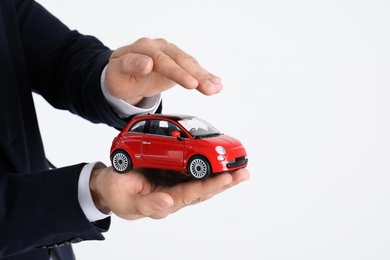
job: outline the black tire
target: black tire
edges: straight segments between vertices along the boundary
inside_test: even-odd
[[[188,164],[187,168],[188,172],[191,176],[193,178],[197,180],[201,180],[205,179],[209,177],[211,173],[211,168],[209,163],[207,159],[202,156],[193,156],[195,157],[191,158]]]
[[[120,173],[124,173],[130,171],[132,167],[132,162],[130,157],[127,152],[126,152],[122,150],[118,150],[114,152],[111,158],[111,163],[113,167],[116,171]]]

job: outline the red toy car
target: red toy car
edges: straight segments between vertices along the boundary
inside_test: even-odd
[[[111,162],[113,167],[117,172],[122,173],[127,172],[134,167],[155,168],[180,171],[186,172],[194,178],[199,180],[208,178],[212,174],[235,170],[241,168],[246,167],[248,162],[247,154],[245,149],[239,140],[221,133],[212,126],[199,118],[187,115],[177,115],[149,114],[135,116],[132,119],[113,141],[110,153]]]

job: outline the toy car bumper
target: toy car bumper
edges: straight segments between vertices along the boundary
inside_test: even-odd
[[[226,166],[230,169],[231,168],[236,168],[244,165],[248,163],[248,158],[244,156],[240,157],[239,157],[234,160],[227,162]]]

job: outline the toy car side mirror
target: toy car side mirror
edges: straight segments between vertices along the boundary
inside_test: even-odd
[[[171,135],[175,137],[180,137],[180,132],[177,130],[175,130],[171,132]]]
[[[176,138],[180,141],[182,141],[181,135],[180,131],[176,130],[175,130],[171,132],[171,136],[178,137]]]

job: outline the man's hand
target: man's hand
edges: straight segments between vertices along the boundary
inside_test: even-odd
[[[188,205],[206,200],[223,191],[249,178],[249,173],[245,168],[228,174],[221,174],[203,181],[189,181],[178,172],[173,172],[166,174],[164,170],[135,169],[125,174],[119,174],[110,167],[101,167],[93,170],[90,181],[90,186],[93,199],[98,209],[106,213],[111,211],[118,216],[127,219],[134,219],[149,217],[157,219],[165,217]],[[187,89],[196,89],[206,95],[212,95],[220,92],[223,88],[220,78],[208,72],[193,58],[174,45],[163,39],[154,39],[142,38],[134,43],[114,51],[107,66],[104,83],[110,95],[123,100],[132,105],[136,105],[145,97],[150,97],[167,90],[178,84]],[[174,174],[178,174],[176,180],[181,180],[175,183]],[[155,180],[151,180],[155,174],[159,175]],[[162,179],[161,172],[165,174]]]
[[[249,179],[249,171],[245,169],[241,169],[231,173],[226,173],[211,177],[203,181],[188,181],[171,186],[159,185],[158,182],[151,181],[140,172],[144,169],[133,170],[125,174],[120,174],[114,171],[113,167],[102,167],[93,170],[90,181],[91,193],[96,206],[100,210],[105,213],[112,212],[118,216],[125,219],[132,220],[147,217],[155,219],[161,219],[177,211],[186,206],[194,204],[211,198],[215,195],[243,181]],[[167,174],[179,174],[179,172],[171,172]],[[155,170],[157,174],[161,170]]]
[[[123,100],[132,105],[136,105],[145,97],[150,97],[167,90],[178,84],[187,89],[196,89],[206,95],[212,95],[220,92],[223,88],[220,78],[207,72],[195,59],[184,52],[176,46],[163,39],[155,39],[141,38],[133,44],[120,48],[113,52],[106,69],[105,84],[110,95]]]

